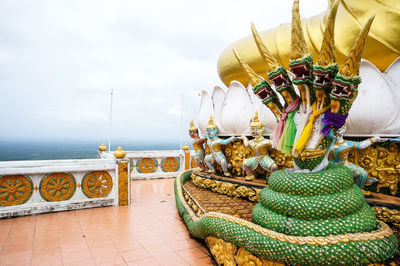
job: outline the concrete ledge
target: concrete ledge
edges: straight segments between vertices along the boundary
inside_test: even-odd
[[[45,213],[65,211],[92,208],[101,207],[114,206],[114,198],[107,199],[101,198],[97,199],[90,199],[82,201],[71,201],[53,202],[41,203],[25,205],[20,205],[0,208],[0,219],[22,216],[33,215]]]

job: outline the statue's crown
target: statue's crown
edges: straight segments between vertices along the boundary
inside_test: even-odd
[[[199,129],[194,125],[194,121],[192,120],[191,119],[189,131],[196,131]]]
[[[264,127],[265,125],[261,122],[259,120],[258,115],[258,111],[256,111],[254,115],[253,121],[251,122],[250,127]]]
[[[210,116],[209,123],[207,127],[208,128],[217,128],[217,124],[216,126],[213,121],[213,116]]]

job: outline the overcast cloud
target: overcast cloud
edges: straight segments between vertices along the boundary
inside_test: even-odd
[[[181,99],[184,94],[184,132],[186,136],[189,120],[197,118],[200,100],[199,93],[202,89],[211,91],[215,85],[223,86],[218,77],[216,66],[217,60],[224,48],[233,42],[250,34],[250,24],[252,20],[260,31],[290,21],[292,1],[283,0],[279,1],[257,0],[253,1],[217,0],[190,1],[186,0],[106,1],[54,1],[29,1],[1,0],[0,5],[0,84],[1,95],[0,116],[1,125],[0,139],[71,140],[107,140],[110,93],[110,89],[114,88],[112,140],[178,140],[180,135]],[[301,0],[300,7],[301,17],[308,17],[324,10],[328,6],[325,1]]]

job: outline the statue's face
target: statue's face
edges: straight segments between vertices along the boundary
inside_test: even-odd
[[[216,137],[217,133],[217,128],[208,128],[206,129],[207,133],[208,137],[209,137],[211,138]]]
[[[345,131],[346,131],[347,127],[345,124],[344,126],[338,129],[336,133],[337,139],[340,140],[341,140],[344,135]]]
[[[189,130],[189,136],[192,138],[198,138],[199,136],[198,137],[198,132],[194,130]]]
[[[265,127],[259,126],[255,126],[257,127],[253,127],[249,128],[251,129],[251,135],[255,138],[262,136],[263,136],[264,128]]]

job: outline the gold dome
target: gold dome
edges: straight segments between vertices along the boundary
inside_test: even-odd
[[[400,41],[398,28],[400,24],[400,2],[396,0],[366,0],[362,1],[352,0],[341,0],[338,7],[335,25],[335,46],[336,58],[338,65],[343,65],[354,43],[354,38],[360,31],[363,25],[374,12],[376,15],[375,21],[367,37],[368,41],[363,53],[363,58],[367,60],[377,67],[383,72],[400,56]],[[225,84],[229,85],[232,80],[236,80],[245,84],[248,80],[247,74],[243,72],[240,65],[232,52],[233,49],[240,51],[242,56],[257,74],[265,77],[267,72],[265,68],[264,61],[258,50],[253,38],[248,36],[226,47],[218,59],[218,72],[221,79]],[[270,53],[276,59],[278,66],[283,65],[287,70],[291,52],[291,25],[287,23],[266,31],[260,32],[260,37]],[[315,58],[319,57],[323,37],[330,10],[326,11],[318,15],[308,18],[302,20],[302,26],[307,47],[309,53]],[[282,23],[285,21],[276,21]]]

